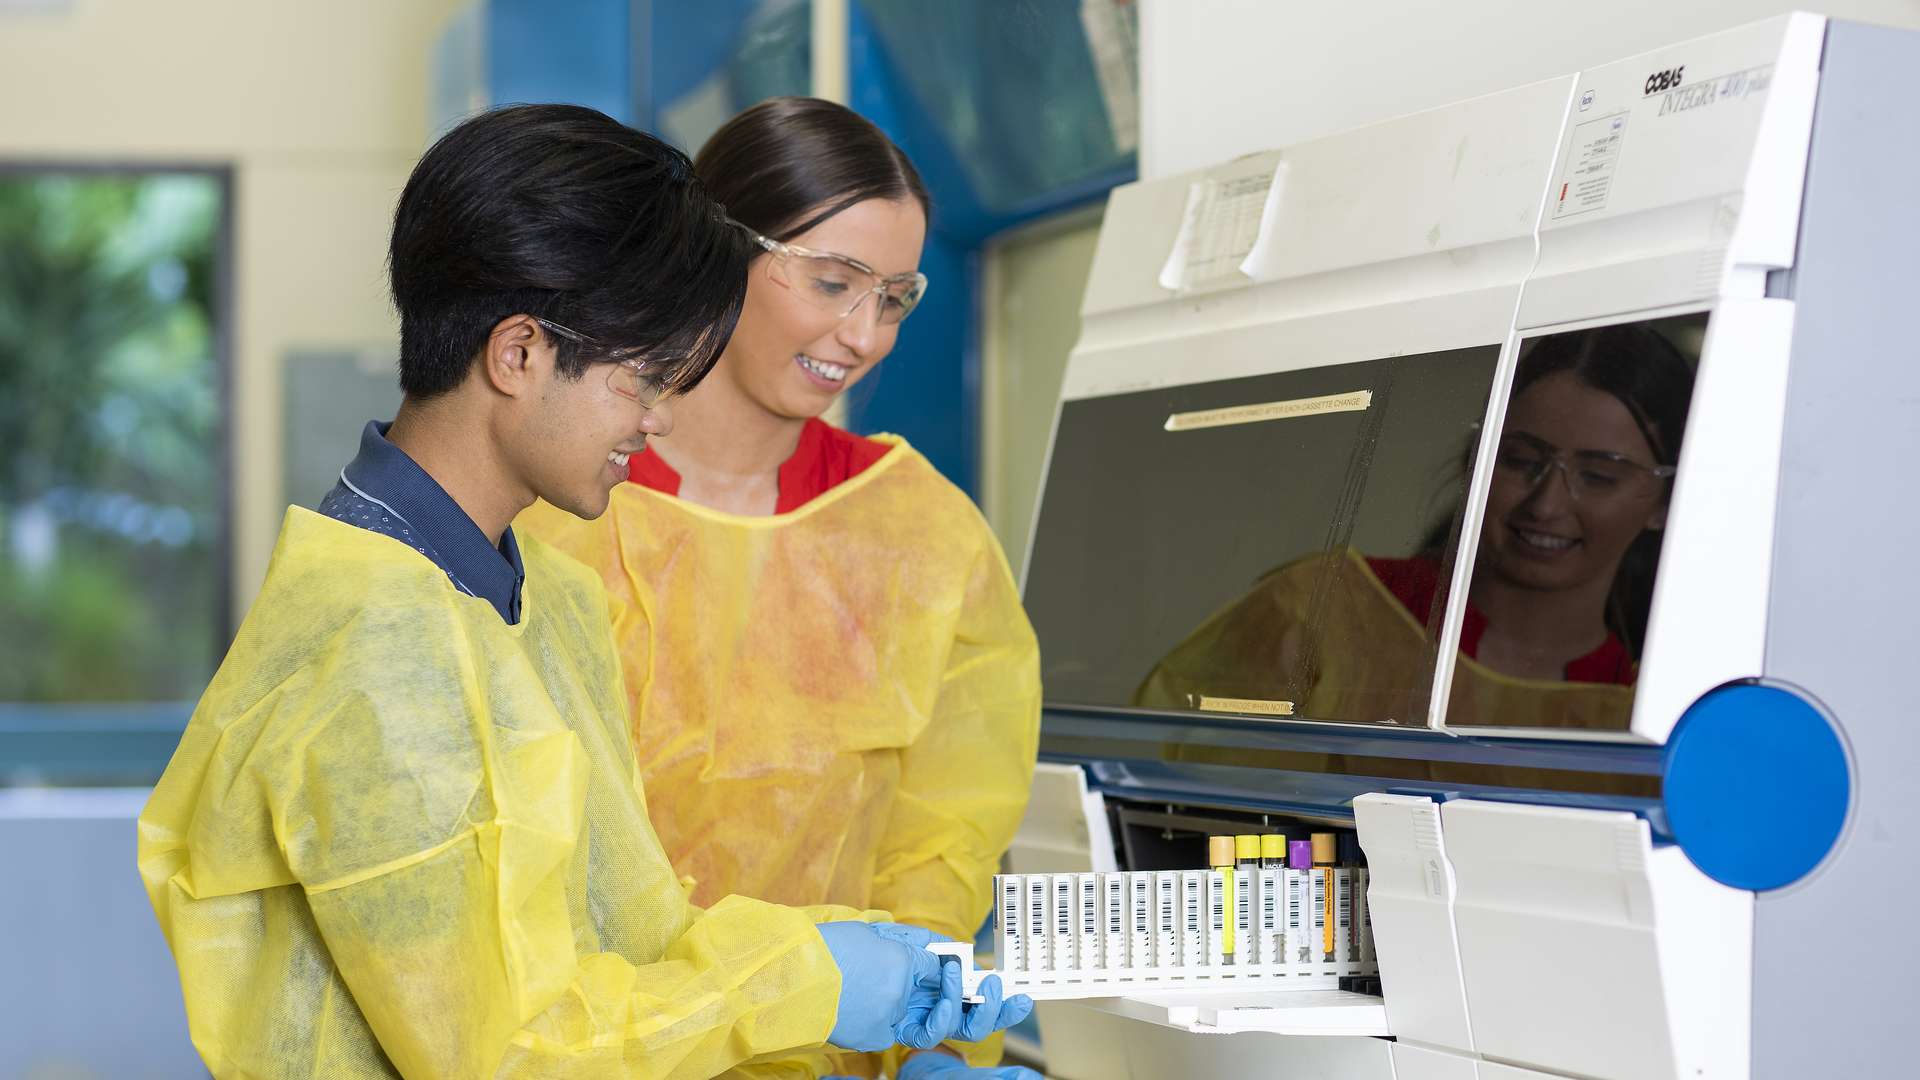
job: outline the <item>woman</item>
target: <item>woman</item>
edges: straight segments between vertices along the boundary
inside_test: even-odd
[[[1038,739],[1038,650],[1001,550],[971,502],[900,438],[852,436],[819,416],[884,360],[928,283],[917,270],[930,207],[925,188],[906,156],[864,118],[825,100],[770,100],[730,120],[699,153],[695,171],[764,252],[750,267],[747,300],[738,328],[709,379],[676,403],[676,429],[627,461],[631,483],[616,490],[608,514],[591,524],[538,507],[520,523],[598,570],[612,596],[639,763],[659,837],[701,904],[732,893],[781,902],[878,908],[959,939],[970,939],[991,908],[991,879],[1024,811]],[[960,1057],[934,1050],[903,1060],[870,1057],[783,1064],[791,1075],[888,1071],[907,1080],[967,1072]],[[997,1043],[956,1050],[977,1066],[997,1061]]]
[[[1617,326],[1541,338],[1520,361],[1498,444],[1446,719],[1449,724],[1626,730],[1666,511],[1691,393],[1692,366],[1663,336],[1642,326]],[[1305,718],[1422,724],[1447,568],[1436,543],[1429,552],[1403,559],[1365,558],[1347,550],[1310,556],[1271,573],[1254,591],[1208,621],[1155,669],[1138,692],[1142,705],[1178,705],[1194,693],[1288,701]]]

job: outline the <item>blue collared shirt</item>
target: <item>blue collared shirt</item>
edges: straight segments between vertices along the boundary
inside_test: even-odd
[[[341,472],[340,481],[319,504],[320,514],[390,537],[411,546],[446,572],[454,585],[466,593],[487,600],[508,624],[518,624],[525,573],[520,551],[510,526],[496,548],[471,518],[428,473],[384,436],[391,424],[372,421],[363,429],[358,454]]]

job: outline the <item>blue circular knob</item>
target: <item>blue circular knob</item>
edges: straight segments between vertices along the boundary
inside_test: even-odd
[[[1665,749],[1663,796],[1668,822],[1676,842],[1700,870],[1725,885],[1755,891],[1781,888],[1802,878],[1824,859],[1840,836],[1850,804],[1851,784],[1846,747],[1824,711],[1790,688],[1766,684],[1744,684],[1719,688],[1703,696],[1683,714]]]

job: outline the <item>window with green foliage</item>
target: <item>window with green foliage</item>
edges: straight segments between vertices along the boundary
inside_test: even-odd
[[[190,702],[202,691],[226,643],[226,524],[221,311],[227,187],[225,175],[201,171],[158,172],[0,168],[0,705]]]

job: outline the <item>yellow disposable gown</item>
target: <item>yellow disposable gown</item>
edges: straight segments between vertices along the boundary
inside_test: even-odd
[[[1309,556],[1273,571],[1246,594],[1208,619],[1160,661],[1135,694],[1137,705],[1188,710],[1201,695],[1293,703],[1296,717],[1425,726],[1435,649],[1426,629],[1393,595],[1357,553]],[[1447,721],[1452,726],[1573,727],[1595,730],[1625,730],[1634,694],[1631,686],[1515,678],[1462,655],[1456,657]],[[1362,772],[1394,778],[1526,787],[1558,787],[1570,781],[1547,770],[1437,762],[1370,761],[1360,768],[1340,756],[1295,754],[1278,767]],[[1645,795],[1650,781],[1641,777],[1572,778],[1582,790]]]
[[[868,469],[796,510],[764,518],[728,515],[630,483],[615,490],[608,514],[591,523],[538,504],[516,526],[569,552],[599,572],[613,599],[616,635],[632,704],[633,733],[655,825],[676,867],[695,878],[697,900],[733,893],[789,904],[833,903],[887,909],[899,920],[969,940],[991,908],[991,878],[1025,810],[1036,750],[1040,693],[1036,644],[1002,552],[974,505],[901,439],[882,436],[892,448]],[[998,1060],[998,1039],[962,1050],[976,1065]],[[881,1063],[845,1055],[833,1070],[870,1075]]]
[[[710,1077],[754,1056],[821,1044],[834,1023],[840,976],[807,913],[731,896],[703,912],[691,905],[650,824],[628,741],[624,697],[601,588],[588,571],[532,539],[522,542],[526,574],[522,623],[506,626],[488,603],[460,593],[431,561],[389,538],[295,508],[289,512],[264,586],[139,822],[139,867],[180,969],[192,1038],[216,1077]]]

